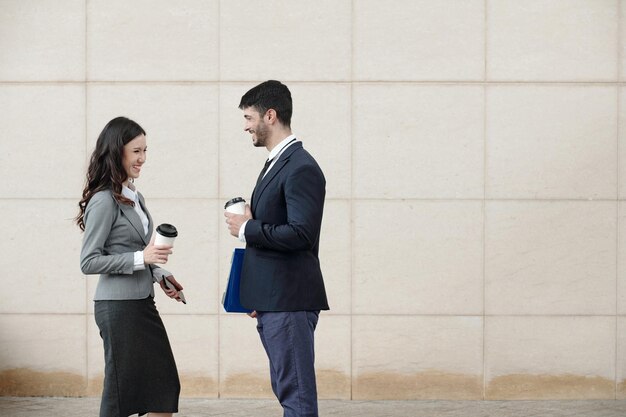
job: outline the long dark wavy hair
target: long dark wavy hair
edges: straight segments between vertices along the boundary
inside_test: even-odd
[[[134,202],[121,195],[123,182],[127,180],[128,176],[122,164],[124,146],[129,142],[141,134],[145,135],[143,128],[135,122],[125,117],[117,117],[107,123],[99,136],[94,150],[91,156],[86,176],[86,182],[82,194],[82,198],[79,203],[79,213],[75,219],[77,225],[84,231],[84,216],[87,205],[94,194],[100,191],[108,189],[112,191],[114,197],[119,203],[134,205]]]

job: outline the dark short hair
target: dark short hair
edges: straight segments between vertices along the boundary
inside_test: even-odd
[[[262,116],[270,109],[274,109],[277,115],[277,119],[286,127],[290,127],[292,112],[293,111],[291,94],[287,86],[276,80],[268,80],[252,88],[242,96],[239,106],[241,110],[251,107],[258,111]]]

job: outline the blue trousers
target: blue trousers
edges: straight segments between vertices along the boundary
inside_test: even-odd
[[[284,410],[283,417],[318,417],[317,394],[314,364],[314,333],[319,317],[319,311],[298,311],[294,312],[257,312],[257,328],[262,343],[269,358],[272,389]]]

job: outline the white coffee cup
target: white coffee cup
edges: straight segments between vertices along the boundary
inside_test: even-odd
[[[156,233],[155,238],[154,245],[157,246],[161,245],[174,246],[174,241],[178,234],[176,227],[170,224],[164,223],[159,225],[156,229]]]
[[[228,212],[236,214],[243,215],[245,214],[245,207],[246,201],[241,197],[237,197],[230,200],[225,204],[224,209]]]

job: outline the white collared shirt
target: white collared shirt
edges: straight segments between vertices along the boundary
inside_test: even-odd
[[[293,144],[297,141],[295,135],[292,134],[286,138],[273,148],[268,157],[268,159],[272,161],[264,175],[263,179],[272,168],[275,164],[284,150]]]
[[[149,221],[147,216],[141,207],[136,189],[130,182],[129,185],[131,187],[122,186],[122,195],[127,198],[134,202],[134,209],[138,215],[142,223],[144,235],[148,235]],[[144,270],[145,266],[143,254],[143,251],[138,251],[134,253],[134,270]],[[130,187],[135,188],[135,190],[131,189]]]
[[[138,194],[134,185],[128,184],[136,190],[131,189],[131,188],[126,186],[122,186],[122,195],[127,198],[134,202],[134,210],[138,215],[143,225],[144,235],[148,235],[149,220],[147,216],[141,207],[139,200]]]
[[[275,164],[285,149],[297,142],[296,136],[292,134],[283,140],[273,148],[267,159],[272,161],[265,173],[263,179],[272,168]],[[238,237],[241,242],[246,242],[245,235],[245,228],[247,221],[242,224],[242,225],[239,231],[239,235]]]

